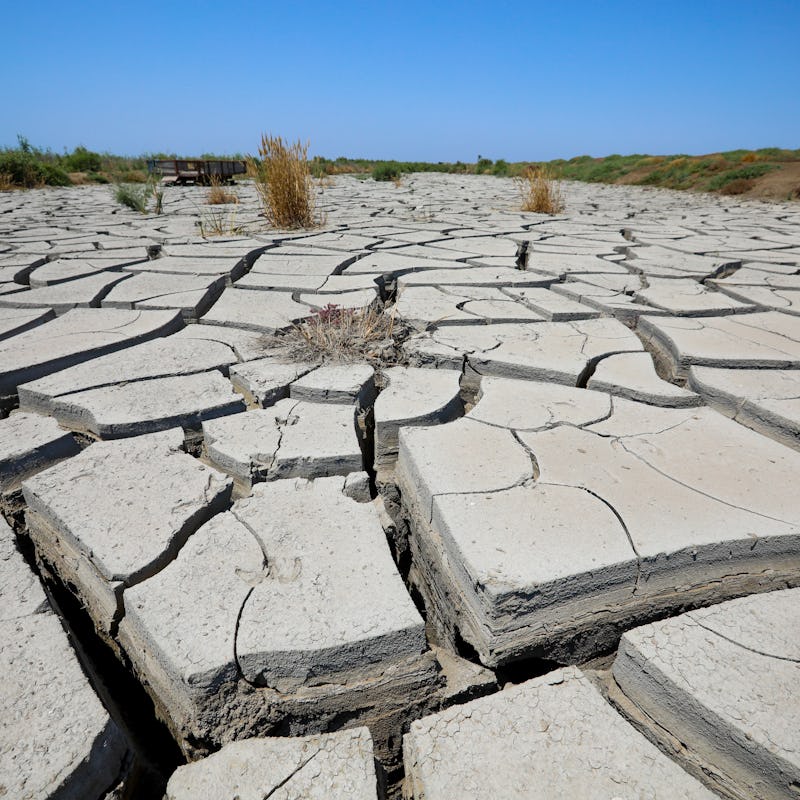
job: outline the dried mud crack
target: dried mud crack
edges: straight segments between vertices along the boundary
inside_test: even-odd
[[[339,176],[320,195],[323,229],[287,232],[263,230],[253,187],[241,186],[239,216],[247,235],[214,240],[197,237],[194,188],[169,187],[158,219],[111,210],[97,188],[0,195],[0,613],[3,731],[0,735],[0,792],[12,797],[194,798],[211,785],[257,797],[384,798],[527,797],[528,787],[546,785],[557,796],[787,798],[798,787],[800,516],[794,483],[800,464],[800,214],[795,207],[619,187],[568,185],[565,212],[553,217],[519,213],[510,180],[427,174],[404,177],[405,191]]]

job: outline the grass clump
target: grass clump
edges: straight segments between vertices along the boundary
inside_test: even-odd
[[[148,195],[146,186],[141,184],[120,183],[115,186],[114,195],[116,202],[132,210],[137,211],[143,214],[147,212],[147,203]]]
[[[304,144],[299,141],[292,144],[284,141],[282,137],[262,134],[258,157],[247,157],[248,173],[254,180],[264,215],[271,226],[281,229],[308,228],[317,226],[320,222],[315,215],[315,199],[308,158],[308,143]]]
[[[237,194],[228,190],[223,184],[221,180],[218,176],[211,177],[211,186],[207,194],[206,204],[211,205],[234,204],[239,204],[239,198]]]
[[[356,309],[347,309],[333,304],[329,304],[291,328],[280,337],[282,346],[295,358],[302,360],[320,360],[344,363],[366,362],[379,366],[397,363],[400,358],[399,345],[407,332],[404,326],[396,321],[394,313],[386,313],[372,306]]]
[[[120,204],[130,209],[143,214],[148,213],[148,203],[151,199],[154,204],[154,213],[160,215],[163,211],[163,190],[157,178],[154,176],[143,184],[119,182],[114,186],[114,199]]]
[[[236,221],[236,211],[228,211],[221,209],[212,210],[210,209],[203,212],[201,219],[198,224],[200,228],[200,233],[204,238],[217,237],[232,237],[244,235],[247,232],[245,227]]]
[[[377,182],[397,181],[401,175],[401,170],[399,162],[390,161],[377,164],[372,171],[372,178]]]
[[[522,211],[554,215],[564,210],[565,206],[562,189],[559,183],[553,179],[552,174],[546,166],[540,165],[529,165],[521,176],[514,179],[520,190],[522,197]]]

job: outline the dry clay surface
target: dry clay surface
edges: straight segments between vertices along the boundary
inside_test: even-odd
[[[0,553],[1,663],[0,798],[145,797],[145,773],[168,798],[557,798],[786,798],[800,788],[800,598],[800,321],[800,208],[628,187],[567,185],[565,211],[556,217],[521,213],[513,182],[495,177],[408,175],[398,187],[342,176],[315,188],[326,225],[310,232],[267,230],[250,184],[237,187],[236,236],[202,238],[204,189],[168,187],[162,215],[140,215],[114,205],[106,187],[82,187],[0,194]],[[298,323],[365,308],[390,317],[392,334],[356,363],[287,348],[285,333]],[[157,728],[176,743],[170,764],[154,758],[147,731]],[[141,693],[132,702],[120,676]]]

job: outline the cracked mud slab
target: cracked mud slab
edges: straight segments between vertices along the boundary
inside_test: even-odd
[[[302,798],[306,800],[377,800],[377,781],[373,758],[372,741],[368,729],[362,727],[342,732],[308,737],[250,739],[225,745],[222,750],[196,763],[181,767],[174,773],[167,786],[166,800],[194,800],[199,797],[236,797],[240,800],[252,800]]]
[[[794,589],[741,598],[639,628],[624,634],[612,673],[624,697],[626,707],[658,740],[679,740],[687,748],[689,761],[702,767],[720,789],[737,798],[773,799],[791,797],[800,783],[800,690],[800,650],[795,633],[800,625],[800,590]]]
[[[55,420],[35,414],[19,412],[11,415],[6,420],[0,420],[0,493],[7,493],[17,488],[21,480],[59,461],[77,454],[80,449],[74,438],[66,431],[59,427]]]
[[[202,318],[203,323],[213,325],[238,327],[262,333],[273,333],[277,330],[287,327],[312,314],[313,310],[309,304],[296,302],[290,293],[247,290],[248,289],[227,288],[211,309]]]
[[[474,325],[445,327],[431,332],[414,335],[405,342],[404,349],[412,364],[461,369],[465,363],[479,375],[552,381],[573,386],[594,359],[617,352],[637,352],[643,349],[641,342],[630,330],[616,320],[604,318],[572,322],[544,322],[528,324],[500,324],[489,326]]]
[[[540,653],[569,658],[593,654],[613,643],[615,627],[667,610],[677,602],[701,603],[777,585],[797,571],[800,518],[789,476],[800,468],[797,454],[707,409],[659,409],[595,392],[552,385],[485,379],[478,404],[464,419],[442,427],[401,430],[397,480],[414,533],[412,545],[420,587],[445,637],[466,639],[488,667]],[[734,452],[748,452],[746,463],[731,457]]]
[[[176,331],[183,325],[179,313],[164,311],[132,311],[104,309],[75,309],[58,318],[0,342],[0,397],[15,394],[17,386],[89,359]]]
[[[385,370],[383,374],[386,385],[374,404],[375,428],[375,468],[387,480],[396,461],[400,428],[410,426],[429,426],[448,422],[463,414],[463,403],[460,398],[460,372],[453,370],[431,370],[409,367],[394,367]]]
[[[122,441],[96,443],[71,459],[50,468],[23,482],[27,528],[41,558],[50,564],[63,582],[74,585],[99,631],[109,633],[123,612],[123,591],[163,568],[204,520],[226,507],[232,488],[231,480],[183,452],[183,434],[180,428]]]
[[[234,388],[242,394],[250,405],[264,407],[272,406],[281,399],[288,397],[290,385],[317,366],[317,364],[308,362],[290,362],[270,356],[245,363],[231,368],[229,377]]]
[[[455,797],[473,800],[492,798],[624,797],[649,798],[656,800],[711,800],[716,796],[677,766],[612,709],[598,691],[578,669],[566,668],[415,722],[404,738],[405,796],[418,800],[448,800]]]
[[[621,353],[601,359],[586,384],[587,388],[605,392],[648,404],[666,407],[691,407],[702,405],[703,401],[699,395],[661,379],[657,373],[651,355],[647,353]]]
[[[354,404],[361,408],[369,407],[375,398],[374,369],[366,364],[330,364],[317,367],[301,376],[290,385],[290,398],[316,403]]]
[[[356,431],[355,410],[351,405],[319,404],[285,398],[270,407],[202,423],[206,456],[212,464],[248,485],[254,481],[284,478],[311,478],[350,474],[363,470],[363,458]]]
[[[672,315],[694,317],[719,316],[756,310],[753,304],[740,301],[720,292],[712,291],[702,284],[692,280],[678,279],[650,279],[648,288],[637,291],[634,295],[634,301],[663,310]]]
[[[196,319],[207,311],[224,289],[224,278],[209,276],[190,276],[156,273],[140,273],[129,278],[111,289],[100,301],[100,306],[108,308],[130,308],[175,309],[180,310],[185,319]]]
[[[689,384],[704,397],[707,402],[722,413],[751,428],[775,439],[791,447],[800,448],[800,370],[780,370],[720,369],[708,367],[692,367],[689,371]]]
[[[118,352],[96,358],[19,386],[18,391],[21,408],[49,415],[60,399],[79,392],[118,385],[127,385],[141,380],[188,375],[217,370],[224,371],[238,361],[236,351],[229,345],[221,342],[172,336],[153,340]],[[192,326],[191,330],[196,331],[200,326]]]
[[[643,303],[636,303],[632,295],[626,294],[623,290],[575,280],[571,280],[563,284],[553,285],[552,290],[556,293],[561,294],[592,308],[596,309],[625,323],[634,323],[641,314],[667,314]],[[626,276],[625,280],[627,284],[629,276]]]
[[[638,326],[644,339],[669,363],[674,374],[683,377],[690,366],[777,369],[800,368],[800,329],[792,316],[772,311],[742,315],[696,319],[642,316]]]
[[[37,326],[54,318],[56,313],[51,309],[26,310],[22,309],[0,309],[0,340],[9,338]]]
[[[202,421],[245,411],[245,403],[227,379],[219,372],[211,371],[201,373],[140,380],[129,384],[117,384],[63,395],[53,400],[51,413],[63,426],[104,439],[110,439],[147,434],[179,426],[198,429]]]
[[[426,645],[423,623],[394,567],[375,508],[344,496],[345,478],[327,478],[314,481],[288,480],[255,486],[252,497],[235,503],[231,512],[218,515],[191,536],[176,558],[159,573],[126,592],[127,614],[119,626],[120,642],[148,683],[172,730],[188,748],[187,740],[223,742],[249,735],[262,735],[287,724],[295,734],[318,732],[343,712],[370,725],[382,758],[390,757],[389,734],[414,704],[424,701],[438,685],[432,659]]]
[[[401,274],[397,279],[397,286],[401,293],[410,287],[431,286],[494,287],[538,287],[547,288],[555,281],[554,277],[531,271],[522,271],[509,267],[486,268],[482,267],[468,267],[459,269],[429,269]]]
[[[770,309],[793,315],[800,315],[800,282],[796,289],[785,289],[762,286],[725,286],[721,281],[716,284],[720,290],[731,297],[765,309]]]
[[[53,797],[71,797],[99,800],[120,780],[128,750],[127,742],[88,682],[58,618],[52,611],[38,580],[16,549],[12,530],[0,519],[0,633],[3,643],[0,653],[0,668],[4,677],[0,693],[0,712],[3,722],[0,732],[0,796],[22,800],[36,800]]]
[[[0,296],[0,306],[11,308],[51,308],[57,314],[62,314],[75,307],[98,307],[102,299],[111,288],[131,277],[120,273],[101,272],[93,275],[56,284]]]
[[[244,272],[244,264],[241,256],[237,257],[207,257],[203,258],[166,255],[151,260],[140,262],[124,267],[125,271],[137,273],[161,273],[188,276],[221,276],[233,281]]]
[[[118,257],[94,258],[84,258],[61,258],[50,261],[33,269],[28,276],[30,287],[35,288],[58,284],[93,275],[130,263]],[[143,252],[141,260],[146,260]]]

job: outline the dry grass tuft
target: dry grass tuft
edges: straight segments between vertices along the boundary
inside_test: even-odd
[[[315,197],[308,159],[308,142],[304,145],[300,141],[290,144],[279,137],[263,134],[259,148],[259,158],[248,157],[248,173],[254,180],[264,214],[271,226],[281,229],[308,228],[317,226],[320,222],[315,215]]]
[[[397,363],[400,359],[399,345],[407,333],[404,325],[396,321],[394,312],[386,313],[371,306],[358,309],[348,309],[330,304],[290,329],[280,337],[282,345],[294,359],[311,361],[320,360],[338,362],[367,362],[379,367]]]
[[[239,196],[234,192],[228,191],[218,176],[211,177],[211,186],[208,192],[206,201],[208,205],[235,204],[239,204]]]
[[[523,175],[514,179],[520,189],[522,196],[522,211],[542,213],[553,215],[559,213],[564,210],[565,206],[563,194],[561,187],[546,167],[530,165],[526,169]]]
[[[13,176],[9,173],[4,172],[0,172],[0,191],[10,191],[17,187],[14,184]]]
[[[246,234],[246,229],[243,225],[236,223],[236,210],[228,211],[220,209],[218,210],[207,210],[203,212],[199,224],[201,236],[205,238],[214,237],[232,237]]]

